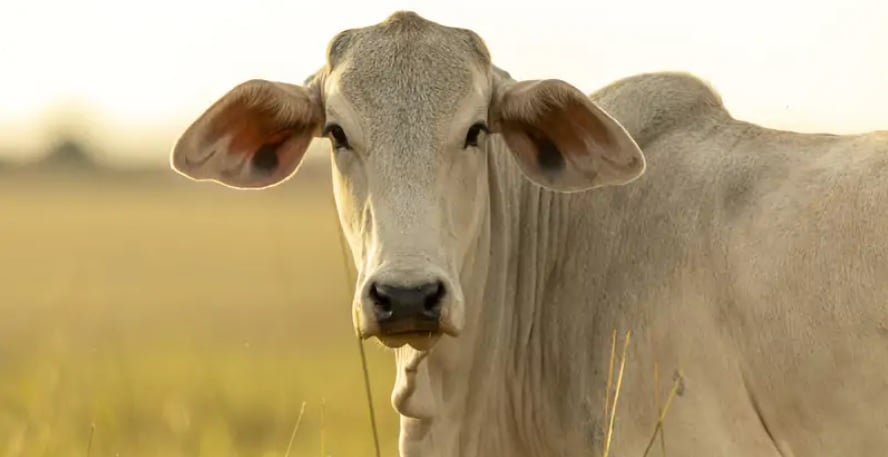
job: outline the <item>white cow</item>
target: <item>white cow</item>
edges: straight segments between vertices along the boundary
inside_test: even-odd
[[[516,81],[493,65],[483,40],[469,30],[442,26],[410,12],[397,12],[378,25],[342,31],[329,44],[326,65],[301,85],[255,80],[238,85],[200,116],[183,134],[172,151],[172,167],[188,177],[245,189],[276,185],[295,173],[312,137],[327,136],[333,141],[333,176],[338,214],[359,271],[354,314],[357,331],[395,348],[397,375],[391,402],[401,416],[400,452],[403,457],[505,457],[584,456],[600,454],[612,332],[634,331],[616,415],[612,455],[640,457],[658,417],[652,375],[655,362],[664,374],[659,397],[664,398],[674,370],[683,370],[685,382],[666,419],[666,451],[673,456],[747,456],[862,457],[888,454],[888,134],[814,135],[768,129],[732,118],[714,91],[690,75],[666,73],[635,76],[613,83],[590,97],[561,80]]]

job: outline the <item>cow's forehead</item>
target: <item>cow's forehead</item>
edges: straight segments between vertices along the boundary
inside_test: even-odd
[[[375,117],[369,126],[371,131],[411,123],[433,123],[452,114],[458,102],[468,94],[490,64],[489,54],[482,40],[475,33],[465,29],[444,26],[424,19],[413,12],[397,12],[381,23],[367,27],[347,30],[334,37],[328,48],[328,69],[335,72],[338,90],[359,113]]]

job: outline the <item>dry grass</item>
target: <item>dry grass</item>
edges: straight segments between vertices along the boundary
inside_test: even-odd
[[[306,404],[307,403],[303,402],[301,407],[300,412],[295,424],[288,443],[287,448],[285,452],[283,457],[289,457],[290,455],[295,437],[301,423],[304,413]]]
[[[331,456],[364,456],[374,454],[360,364],[343,287],[343,267],[326,176],[314,177],[307,173],[277,189],[260,192],[239,192],[212,185],[195,185],[173,175],[78,179],[64,176],[0,176],[0,378],[0,457],[43,457],[90,456],[284,456],[303,401],[306,412],[290,450],[293,456],[318,455],[321,445],[321,402],[324,398],[324,451]],[[387,403],[394,375],[391,354],[370,344],[367,353],[383,455],[396,455],[397,418]]]
[[[626,359],[631,337],[631,331],[626,331],[615,388],[611,395],[611,389],[616,358],[616,329],[612,334],[611,354],[610,354],[608,375],[605,394],[605,413],[603,418],[605,423],[605,438],[603,446],[602,457],[608,457],[611,447],[618,400],[620,395],[625,367]],[[667,397],[665,404],[661,404],[659,400],[660,383],[659,378],[659,367],[655,363],[653,376],[655,399],[655,406],[657,413],[657,422],[642,456],[648,456],[658,435],[661,440],[661,456],[666,456],[665,434],[663,427],[666,415],[679,389],[684,375],[679,371]]]

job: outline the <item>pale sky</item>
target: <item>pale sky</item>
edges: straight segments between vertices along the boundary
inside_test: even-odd
[[[520,1],[438,0],[358,0],[342,1],[252,0],[222,1],[3,0],[0,4],[0,149],[32,149],[46,145],[47,124],[75,112],[70,125],[117,159],[140,158],[163,163],[174,138],[212,102],[237,83],[256,77],[298,83],[322,65],[326,42],[339,30],[379,22],[395,10],[409,9],[440,23],[474,29],[485,39],[496,63],[517,78],[562,78],[589,93],[615,79],[639,72],[680,69],[694,73],[714,84],[735,116],[775,128],[842,133],[888,129],[888,1],[884,0],[548,0],[533,2],[534,7],[518,6]],[[71,105],[85,107],[86,113],[60,108]]]

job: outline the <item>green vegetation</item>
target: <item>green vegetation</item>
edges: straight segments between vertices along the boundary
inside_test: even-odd
[[[369,456],[374,450],[354,335],[327,168],[306,170],[280,187],[259,192],[235,191],[216,185],[192,183],[170,172],[137,174],[65,174],[61,172],[8,172],[0,176],[0,457],[62,457],[87,455],[112,457],[283,456],[303,401],[307,404],[290,456],[320,456],[322,445],[329,456]],[[366,345],[383,455],[397,455],[397,419],[388,401],[394,373],[392,355],[370,341]]]

